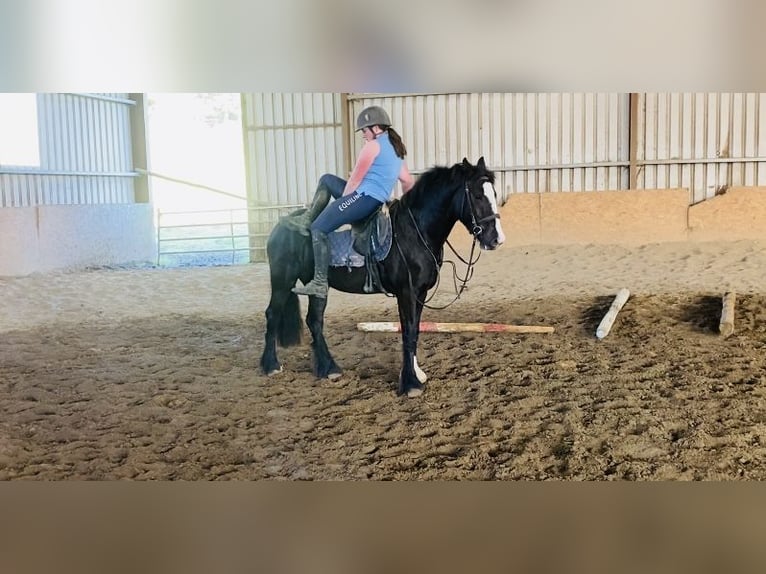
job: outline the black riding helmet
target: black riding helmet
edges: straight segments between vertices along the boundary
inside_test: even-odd
[[[356,131],[376,125],[387,127],[391,126],[391,120],[386,110],[379,106],[369,106],[361,111],[357,118],[356,125]]]

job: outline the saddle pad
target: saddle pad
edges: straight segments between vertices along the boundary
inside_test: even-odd
[[[363,256],[353,249],[353,241],[351,229],[336,231],[329,234],[330,254],[330,267],[363,267],[365,263]],[[388,233],[381,245],[375,244],[374,258],[377,261],[384,259],[389,253],[392,243],[392,234]]]

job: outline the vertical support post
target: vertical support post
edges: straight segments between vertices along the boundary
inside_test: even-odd
[[[637,161],[638,154],[639,114],[638,106],[639,102],[639,93],[629,93],[630,116],[629,135],[630,139],[629,146],[629,156],[630,160],[629,173],[629,189],[633,190],[637,189],[638,168]]]
[[[162,213],[160,209],[157,212],[157,230],[156,228],[157,234],[156,240],[157,246],[157,258],[156,262],[157,266],[160,266],[161,260],[161,239],[162,241],[161,232],[162,227],[161,223],[162,219]]]
[[[135,102],[135,106],[130,106],[130,126],[132,153],[133,169],[139,168],[144,172],[134,180],[134,202],[139,203],[149,203],[151,199],[149,176],[150,169],[148,151],[146,123],[145,93],[131,93],[128,98]]]
[[[246,186],[246,203],[249,207],[254,201],[256,194],[254,183],[255,176],[251,159],[255,155],[251,152],[250,127],[253,121],[251,117],[249,106],[252,101],[252,94],[240,93],[240,114],[242,138],[245,180]]]
[[[230,208],[229,213],[229,222],[230,242],[232,251],[231,254],[231,264],[234,265],[236,258],[236,246],[234,224],[234,210]]]
[[[343,157],[342,174],[339,176],[347,180],[351,170],[351,134],[353,133],[349,114],[350,108],[348,93],[341,93],[341,125],[343,153]]]
[[[260,213],[257,208],[264,205],[258,195],[256,166],[255,162],[256,155],[255,144],[254,133],[256,118],[255,93],[240,93],[240,106],[244,162],[246,185],[246,213],[248,240],[248,251],[249,262],[258,261],[258,252],[262,246],[257,236],[260,229],[260,224],[258,220]]]

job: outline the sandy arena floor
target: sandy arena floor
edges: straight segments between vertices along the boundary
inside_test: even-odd
[[[331,292],[325,329],[332,352],[346,373],[337,382],[317,381],[310,372],[310,346],[279,350],[285,371],[268,379],[258,371],[269,291],[267,266],[172,269],[107,269],[0,279],[0,479],[323,479],[327,480],[386,479],[726,480],[766,478],[766,286],[766,244],[755,242],[669,244],[626,247],[596,245],[507,247],[482,255],[468,291],[445,311],[424,311],[424,320],[552,325],[554,334],[421,334],[418,360],[429,376],[425,395],[412,401],[395,396],[400,359],[399,335],[358,332],[356,322],[396,320],[395,302],[383,296],[356,296]],[[595,328],[621,286],[632,293],[607,339],[596,340]],[[717,334],[723,292],[737,291],[736,333],[725,340]],[[434,304],[451,300],[451,273],[446,267]]]

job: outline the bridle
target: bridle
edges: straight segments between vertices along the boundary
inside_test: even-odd
[[[464,188],[465,194],[463,198],[464,205],[467,200],[471,221],[472,230],[471,232],[474,237],[474,244],[483,232],[481,224],[486,223],[494,219],[499,219],[500,215],[496,212],[477,221],[475,215],[470,198],[470,192],[468,184],[466,180]],[[487,178],[485,181],[489,181]],[[452,248],[451,244],[449,248]],[[465,208],[463,207],[461,211]]]
[[[434,261],[437,272],[437,280],[430,297],[423,301],[418,300],[424,307],[435,310],[445,309],[459,299],[473,275],[474,267],[481,255],[481,250],[474,260],[474,254],[479,238],[483,232],[480,224],[501,218],[499,214],[495,213],[477,220],[471,203],[469,186],[467,179],[464,186],[463,204],[461,213],[467,200],[471,221],[471,231],[473,238],[470,253],[467,260],[460,256],[447,238],[446,243],[452,251],[467,267],[464,278],[459,276],[454,262],[448,261],[453,267],[453,280],[455,284],[456,294],[452,301],[442,306],[432,306],[427,304],[433,297],[438,289],[440,278],[440,263],[423,236],[411,211],[407,206],[407,212],[421,242]],[[409,267],[398,241],[394,241],[407,269],[410,287],[412,291],[412,281]],[[462,285],[457,286],[458,280]]]

